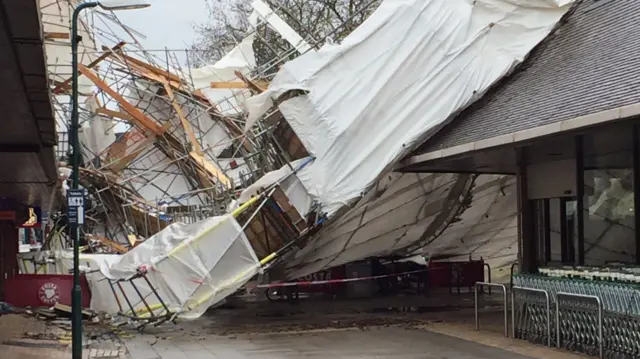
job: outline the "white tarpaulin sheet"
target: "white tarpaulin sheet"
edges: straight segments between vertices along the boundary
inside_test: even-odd
[[[214,64],[200,68],[190,69],[190,75],[194,82],[195,88],[200,89],[210,102],[216,105],[217,109],[224,115],[234,115],[241,112],[241,106],[237,105],[250,93],[247,89],[238,90],[211,88],[211,82],[220,82],[237,81],[236,71],[248,76],[251,70],[256,67],[253,47],[254,35],[250,34],[241,41],[241,43],[228,53],[224,57]]]
[[[195,89],[200,89],[210,102],[216,105],[218,110],[225,115],[234,115],[242,113],[242,106],[239,105],[251,94],[247,89],[237,90],[210,87],[213,82],[229,82],[238,81],[236,71],[249,78],[252,71],[256,69],[256,62],[254,48],[255,33],[259,23],[266,22],[268,26],[277,32],[298,51],[305,52],[311,49],[308,43],[302,38],[263,1],[257,0],[250,4],[254,10],[248,18],[249,26],[249,32],[243,40],[215,64],[189,70],[188,77],[193,78]]]
[[[457,260],[483,259],[496,271],[494,278],[508,272],[508,267],[517,257],[517,226],[516,185],[514,176],[483,175],[476,177],[467,174],[419,173],[392,173],[383,177],[370,192],[349,211],[340,217],[330,221],[309,244],[294,254],[287,263],[289,278],[297,278],[319,271],[369,257],[394,255],[409,256],[418,254],[430,256],[451,256]]]
[[[329,215],[361,196],[382,173],[454,115],[482,96],[488,88],[511,71],[541,41],[546,37],[572,4],[571,0],[385,0],[369,18],[338,45],[326,45],[317,52],[309,52],[284,65],[264,93],[247,100],[245,105],[249,113],[248,123],[253,123],[273,105],[273,99],[291,90],[307,91],[306,95],[295,97],[279,105],[280,110],[307,149],[316,159],[313,164],[302,170],[299,177],[311,195],[318,200]]]
[[[119,310],[118,303],[106,279],[127,279],[135,275],[139,269],[147,270],[147,277],[171,312],[178,313],[178,317],[186,319],[197,318],[209,308],[235,292],[260,271],[260,263],[242,229],[232,215],[211,218],[192,224],[174,223],[122,256],[116,255],[99,255],[83,254],[81,260],[81,265],[90,272],[87,276],[92,292],[91,309],[115,315]],[[144,280],[140,278],[134,282],[156,314],[162,314],[163,308]],[[145,307],[128,280],[120,283],[137,312],[145,314]],[[119,302],[125,305],[125,298],[116,286]],[[124,311],[130,310],[125,306]],[[72,258],[69,253],[68,260]]]

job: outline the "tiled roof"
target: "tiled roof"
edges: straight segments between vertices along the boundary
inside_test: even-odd
[[[531,53],[529,57],[515,73],[498,84],[475,104],[463,112],[419,148],[414,154],[429,152],[498,136],[640,102],[640,0],[584,0],[564,19],[564,23]]]

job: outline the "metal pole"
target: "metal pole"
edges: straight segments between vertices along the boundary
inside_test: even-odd
[[[122,306],[115,289],[111,280],[109,279],[107,279],[107,280],[114,295],[116,301],[119,307],[119,314],[124,314],[124,312]]]
[[[74,10],[72,17],[72,35],[71,39],[72,53],[72,106],[70,139],[73,147],[72,158],[72,189],[79,189],[79,184],[80,150],[79,137],[78,90],[78,44],[81,39],[78,35],[78,18],[81,11],[87,8],[92,8],[98,6],[97,2],[80,3]],[[71,224],[71,232],[73,236],[74,255],[73,258],[73,272],[72,307],[72,359],[82,359],[82,333],[81,292],[79,266],[79,257],[80,237],[81,223]]]
[[[479,331],[479,325],[478,306],[478,283],[476,283],[476,287],[474,291],[474,305],[475,323],[475,327],[476,331]]]
[[[131,302],[126,294],[126,293],[123,288],[120,281],[118,280],[116,283],[126,302],[129,307],[131,312],[132,312],[132,316],[136,317],[137,319],[137,313]]]
[[[146,274],[143,274],[142,277],[146,282],[149,287],[152,291],[160,303],[163,307],[167,315],[171,314],[171,313],[168,307],[157,292],[153,285],[146,276]]]
[[[504,319],[503,317],[504,325],[504,335],[507,339],[509,337],[508,330],[508,306],[507,293],[506,286],[503,291],[503,300],[504,306],[503,311]]]
[[[97,2],[85,2],[77,5],[74,10],[72,16],[71,40],[72,54],[72,107],[70,132],[69,141],[73,149],[71,161],[72,167],[72,189],[77,190],[79,186],[80,151],[79,134],[79,110],[78,99],[79,95],[78,84],[79,73],[78,70],[78,44],[82,40],[78,33],[78,21],[80,13],[85,9],[102,6],[108,10],[119,10],[130,9],[149,6],[148,4],[140,5],[136,4],[122,5],[106,7]],[[72,359],[82,359],[82,331],[81,294],[79,264],[80,231],[83,227],[80,223],[71,224],[71,231],[73,239],[74,250],[73,263],[73,272],[72,307]]]
[[[483,286],[501,288],[503,291],[503,301],[504,327],[504,336],[508,338],[509,337],[508,328],[508,311],[507,290],[505,285],[493,283],[483,282],[476,282],[474,288],[474,307],[475,321],[476,331],[479,331],[478,301],[478,289]]]
[[[151,307],[148,303],[145,298],[135,284],[134,281],[137,278],[131,278],[129,281],[130,285],[134,288],[134,290],[140,298],[142,302],[145,306],[149,314],[150,318],[151,318],[155,315]]]
[[[490,284],[492,281],[491,272],[491,268],[489,264],[487,263],[483,263],[483,268],[486,267],[487,269],[487,280]],[[489,286],[488,294],[491,295],[492,293],[491,286]]]
[[[603,338],[603,306],[601,301],[599,297],[595,297],[597,301],[598,307],[598,325],[599,347],[599,355],[600,359],[604,359],[604,350],[603,345],[604,347]]]
[[[557,347],[561,349],[561,341],[560,326],[559,305],[559,296],[557,296],[556,299],[555,307],[556,307],[555,313],[556,333],[556,339]]]
[[[515,290],[518,288],[513,287],[511,291],[511,326],[512,338],[516,340],[515,311]]]
[[[545,290],[546,302],[546,306],[547,312],[546,316],[547,320],[547,343],[550,348],[551,346],[551,332],[550,311],[550,297],[549,293]]]

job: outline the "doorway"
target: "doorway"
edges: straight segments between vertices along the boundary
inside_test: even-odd
[[[578,239],[577,198],[574,196],[570,197],[565,197],[533,200],[534,204],[534,221],[535,235],[538,245],[538,257],[539,263],[545,266],[554,265],[574,265],[576,262],[576,251]]]

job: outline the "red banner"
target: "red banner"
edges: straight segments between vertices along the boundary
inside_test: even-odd
[[[4,285],[5,301],[10,304],[17,307],[51,307],[58,303],[71,306],[71,293],[73,286],[73,275],[67,275],[26,274],[21,274],[13,278],[6,280]],[[85,277],[81,275],[82,306],[86,308],[90,306],[91,295],[88,283]]]

